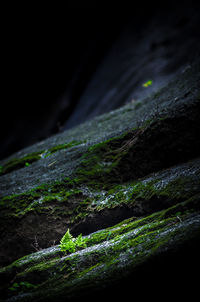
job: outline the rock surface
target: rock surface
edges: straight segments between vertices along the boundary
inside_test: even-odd
[[[186,1],[168,1],[163,4],[156,1],[150,1],[145,3],[138,1],[133,9],[132,4],[122,5],[115,3],[116,6],[91,4],[97,9],[87,9],[85,2],[81,9],[67,9],[63,16],[58,23],[51,24],[51,17],[46,16],[49,24],[47,29],[43,19],[38,18],[37,27],[34,21],[22,13],[23,7],[20,14],[8,15],[9,23],[13,25],[6,35],[6,40],[2,42],[5,53],[4,79],[5,83],[2,95],[2,115],[8,118],[0,120],[2,129],[0,155],[1,159],[27,146],[44,139],[58,132],[115,109],[133,100],[140,100],[164,86],[189,65],[200,52],[200,8],[199,1],[194,0]],[[142,86],[151,79],[152,84],[147,87]],[[19,48],[13,49],[14,40]]]
[[[98,117],[75,128],[49,138],[44,141],[22,150],[1,162],[0,190],[1,194],[0,206],[1,256],[1,268],[0,273],[2,301],[66,301],[86,297],[91,300],[98,295],[103,298],[108,294],[117,295],[122,291],[130,294],[134,288],[136,293],[144,289],[151,291],[153,284],[164,289],[170,272],[171,290],[178,289],[178,282],[182,282],[183,292],[187,290],[185,286],[192,279],[195,290],[195,279],[192,275],[192,268],[197,271],[199,264],[200,218],[200,88],[200,62],[196,60],[167,85],[143,100],[132,102],[116,110]],[[61,251],[58,244],[68,228],[75,238],[82,232],[86,246],[72,253]],[[177,288],[172,285],[176,282]]]

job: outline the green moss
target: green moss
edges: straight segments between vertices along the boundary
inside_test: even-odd
[[[35,285],[28,282],[21,282],[19,283],[15,282],[9,289],[9,290],[14,292],[23,293],[27,291],[31,291],[29,290],[34,289],[37,287]]]
[[[93,289],[97,286],[104,286],[127,275],[140,265],[163,251],[181,243],[181,242],[189,240],[190,236],[199,236],[196,229],[191,229],[193,216],[194,218],[194,227],[197,220],[195,216],[200,210],[200,194],[166,209],[141,218],[131,217],[115,225],[84,237],[84,241],[87,245],[82,251],[70,254],[67,256],[62,257],[58,248],[51,252],[42,251],[29,256],[24,257],[16,262],[12,265],[0,271],[0,274],[9,275],[12,280],[15,274],[15,282],[19,283],[24,281],[38,285],[36,290],[30,289],[35,293],[33,301],[37,301],[36,297],[42,293],[48,300],[49,294],[53,302],[54,296],[65,294],[66,297],[72,293],[76,293],[88,289],[91,285]],[[13,287],[12,282],[8,284],[8,288]]]
[[[143,106],[143,103],[141,102],[137,102],[135,105],[134,109],[137,110]]]
[[[30,212],[47,215],[55,218],[58,216],[68,216],[75,217],[79,215],[87,206],[89,200],[85,198],[83,194],[81,189],[76,188],[76,180],[70,180],[68,178],[61,182],[56,182],[53,184],[47,184],[41,185],[30,191],[25,193],[8,196],[3,197],[0,201],[0,222],[1,228],[7,227],[9,230],[12,221],[16,219],[20,219],[26,215]],[[71,204],[69,200],[78,200]]]
[[[70,143],[62,144],[57,145],[54,147],[49,148],[48,151],[51,155],[52,154],[60,150],[70,148],[76,146],[85,142],[86,141],[71,141]]]
[[[83,155],[80,167],[76,170],[75,174],[79,179],[81,183],[86,183],[90,186],[94,188],[107,188],[111,185],[120,181],[120,174],[118,175],[118,179],[116,179],[115,168],[117,167],[118,163],[123,156],[127,153],[129,148],[131,145],[133,138],[137,135],[140,130],[139,128],[135,128],[117,137],[112,138],[105,141],[101,143],[96,144],[90,147],[87,152]]]
[[[166,112],[156,112],[152,118],[142,122],[139,126],[124,133],[120,136],[114,137],[108,140],[90,147],[86,153],[82,157],[82,161],[75,173],[81,182],[97,189],[103,188],[107,189],[114,184],[124,183],[129,180],[134,180],[178,163],[179,162],[185,162],[193,157],[198,156],[199,152],[198,139],[196,135],[199,125],[195,111],[198,110],[197,105],[194,105],[190,119],[185,119],[182,115],[171,116]],[[195,146],[193,149],[191,142],[194,142]]]
[[[4,165],[1,168],[0,175],[4,175],[5,174],[13,171],[24,167],[29,165],[34,162],[40,159],[42,154],[45,151],[38,151],[40,152],[35,152],[27,155],[21,158],[14,158],[10,160]]]
[[[126,220],[125,220],[114,226],[101,231],[95,233],[87,237],[86,242],[88,247],[89,246],[113,239],[118,240],[118,236],[128,232],[134,229],[142,228],[137,234],[146,232],[146,228],[154,229],[159,228],[163,225],[168,224],[179,221],[178,216],[184,220],[185,216],[189,215],[189,214],[199,210],[200,208],[200,194],[198,194],[183,202],[175,204],[175,205],[163,210],[139,219],[135,217],[132,217]]]
[[[198,184],[199,183],[199,179],[195,177],[187,177],[183,176],[171,181],[164,183],[164,181],[160,180],[159,177],[153,180],[145,181],[136,181],[122,185],[116,185],[107,191],[108,192],[104,191],[104,194],[96,195],[93,198],[92,203],[89,207],[91,211],[102,211],[105,209],[114,208],[118,208],[122,206],[131,208],[135,209],[136,215],[141,215],[166,208],[175,203],[186,200],[188,198],[200,192]]]
[[[191,177],[180,177],[168,182],[164,186],[159,176],[152,181],[136,181],[127,183],[122,185],[114,184],[106,191],[103,187],[99,191],[90,188],[89,190],[81,185],[80,179],[72,179],[66,178],[65,180],[51,184],[47,184],[41,185],[26,193],[9,196],[2,198],[0,202],[1,212],[0,211],[1,225],[4,229],[5,224],[9,226],[9,221],[16,219],[20,219],[30,212],[37,214],[44,214],[55,219],[58,217],[68,217],[69,227],[82,221],[92,214],[93,217],[98,216],[101,210],[103,214],[108,209],[130,208],[136,216],[142,216],[168,207],[176,203],[183,201],[192,196],[199,193],[199,179]]]
[[[121,164],[126,165],[126,157],[129,153],[132,154],[132,149],[145,130],[149,128],[154,121],[153,118],[145,121],[139,126],[131,129],[118,136],[109,139],[103,142],[94,145],[89,148],[86,153],[82,156],[82,160],[80,165],[75,172],[76,177],[78,178],[81,183],[84,183],[93,188],[100,189],[108,189],[112,186],[116,184],[123,183],[125,178],[124,172],[130,176],[129,179],[135,178],[130,175],[129,167],[126,172],[121,169]],[[156,118],[159,120],[159,117]]]
[[[67,149],[78,145],[84,142],[85,141],[72,141],[72,142],[64,144],[60,144],[58,145],[45,150],[40,150],[42,151],[35,152],[28,154],[21,158],[13,158],[7,162],[3,165],[0,166],[0,175],[3,175],[18,169],[22,168],[27,167],[34,162],[41,159],[49,156],[58,151],[63,149]]]

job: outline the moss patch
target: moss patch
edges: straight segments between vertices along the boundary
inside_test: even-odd
[[[21,158],[13,158],[0,167],[0,175],[3,175],[27,166],[27,167],[34,162],[43,158],[47,157],[60,150],[67,149],[78,145],[82,143],[84,142],[82,142],[72,141],[72,142],[64,144],[60,144],[45,150],[43,150],[36,152],[28,154]]]
[[[0,175],[3,175],[10,172],[24,167],[29,165],[34,162],[40,159],[42,154],[45,151],[41,151],[39,152],[35,152],[27,155],[22,158],[14,158],[10,160],[5,164],[2,167],[1,165]]]
[[[112,185],[118,183],[123,183],[127,181],[137,179],[150,173],[155,172],[178,163],[184,162],[194,157],[199,155],[200,149],[199,137],[200,125],[198,114],[200,110],[199,103],[195,103],[194,105],[184,111],[184,115],[177,113],[173,116],[163,112],[156,115],[150,120],[145,121],[142,125],[127,132],[120,136],[108,140],[90,147],[87,152],[83,155],[81,164],[75,173],[81,182],[97,188],[107,188]]]

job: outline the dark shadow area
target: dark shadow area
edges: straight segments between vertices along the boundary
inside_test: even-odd
[[[180,246],[175,250],[167,252],[150,259],[148,263],[142,264],[125,278],[123,275],[121,281],[109,287],[109,279],[107,285],[104,289],[99,287],[99,291],[92,293],[88,290],[81,294],[79,298],[70,300],[74,302],[84,298],[88,301],[94,301],[98,296],[98,299],[112,299],[115,301],[121,299],[126,299],[130,300],[143,299],[147,300],[152,299],[159,301],[173,298],[178,300],[183,298],[194,299],[198,294],[198,279],[199,263],[200,241],[199,242],[192,240]],[[65,301],[64,297],[63,300],[58,301]]]
[[[64,11],[51,13],[38,10],[34,12],[19,13],[20,7],[16,12],[15,7],[4,12],[6,21],[3,28],[2,44],[3,56],[3,85],[1,107],[1,144],[0,157],[5,158],[14,152],[34,143],[40,141],[53,134],[68,129],[96,116],[119,107],[134,99],[144,98],[170,81],[177,72],[187,67],[199,53],[200,47],[199,4],[195,1],[169,1],[163,4],[152,1],[148,3],[139,3],[135,2],[128,6],[116,3],[113,5],[95,4],[88,1],[83,5],[75,2],[68,5]],[[147,80],[153,80],[153,85],[147,89],[142,86]]]

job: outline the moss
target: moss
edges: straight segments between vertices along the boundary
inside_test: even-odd
[[[88,246],[102,242],[106,240],[110,240],[114,238],[119,235],[121,235],[133,229],[136,229],[144,225],[152,227],[154,222],[154,225],[159,227],[160,221],[163,221],[163,223],[171,223],[171,219],[178,222],[177,215],[178,215],[184,219],[184,216],[199,210],[200,208],[200,195],[198,194],[186,200],[187,201],[182,202],[163,210],[139,219],[135,217],[132,217],[126,220],[125,220],[114,226],[106,229],[102,231],[97,232],[89,236],[86,242]],[[158,220],[158,225],[157,223]]]
[[[80,167],[76,170],[75,174],[79,179],[81,183],[86,183],[94,188],[104,187],[106,188],[115,183],[120,181],[116,179],[116,175],[112,173],[117,165],[119,161],[128,150],[131,144],[133,139],[141,130],[140,128],[135,128],[117,137],[112,138],[100,143],[94,145],[89,148],[87,152],[83,155]]]
[[[11,242],[19,251],[22,240],[19,236],[13,236],[13,228],[17,229],[16,233],[27,237],[27,243],[23,249],[30,251],[30,247],[34,242],[34,237],[36,233],[41,247],[46,247],[55,239],[57,244],[68,227],[75,237],[79,232],[85,235],[98,230],[100,224],[101,228],[111,227],[119,222],[123,219],[135,216],[132,218],[147,216],[157,211],[167,209],[175,204],[179,204],[190,198],[200,193],[198,170],[194,164],[188,163],[187,165],[174,168],[161,172],[155,175],[151,175],[146,179],[142,179],[121,184],[113,184],[107,187],[107,190],[101,186],[98,190],[81,183],[80,179],[76,178],[72,179],[68,178],[59,182],[59,180],[51,184],[43,184],[26,193],[9,196],[2,198],[0,202],[0,229],[5,238],[12,238]],[[97,233],[92,237],[93,243],[97,243],[101,237],[103,241],[114,239],[118,230],[108,229],[100,234]],[[182,219],[179,208],[177,208],[175,214],[178,216],[177,220]],[[54,225],[54,230],[50,231],[47,226]],[[27,221],[34,222],[26,227]],[[197,204],[194,202],[193,209],[197,208]],[[37,223],[39,218],[41,222],[39,226]],[[126,232],[126,227],[120,229]],[[13,251],[14,256],[12,259],[17,260]],[[19,255],[24,256],[24,252]]]
[[[26,256],[0,271],[3,276],[9,276],[12,281],[15,274],[15,282],[19,283],[23,281],[38,285],[37,289],[33,290],[34,296],[32,301],[37,301],[37,297],[41,296],[53,299],[63,293],[68,296],[87,290],[90,286],[93,290],[100,286],[107,286],[115,280],[117,280],[134,271],[135,268],[164,251],[178,245],[183,241],[189,240],[190,236],[199,236],[196,224],[197,218],[195,218],[200,209],[200,195],[198,194],[191,198],[165,209],[141,218],[132,217],[122,221],[120,223],[84,237],[84,241],[88,246],[82,250],[63,257],[58,248],[51,251],[49,250],[36,253],[31,256]],[[6,286],[10,287],[14,284],[11,282]],[[194,229],[191,228],[194,222]]]
[[[0,167],[0,175],[3,175],[11,172],[15,170],[17,170],[21,168],[27,167],[34,162],[46,157],[47,157],[58,151],[63,149],[67,149],[78,145],[84,142],[84,141],[74,141],[64,144],[60,144],[45,150],[40,150],[42,151],[35,152],[28,154],[21,158],[13,158]]]
[[[11,291],[12,291],[16,293],[18,292],[19,293],[24,293],[31,290],[31,289],[35,289],[36,287],[35,285],[28,282],[22,282],[18,283],[16,282],[8,289]]]
[[[10,160],[5,164],[1,167],[0,175],[4,175],[5,174],[13,171],[24,167],[27,166],[32,163],[40,159],[42,154],[45,151],[41,151],[37,152],[31,153],[21,158],[14,158]]]
[[[65,144],[61,144],[57,145],[54,147],[52,147],[48,149],[48,153],[52,154],[60,150],[70,148],[76,146],[85,142],[86,141],[72,141],[70,142]]]
[[[72,179],[66,178],[65,180],[51,184],[47,184],[41,185],[26,193],[9,196],[2,198],[0,202],[1,210],[0,216],[1,218],[1,226],[5,229],[5,222],[9,226],[9,221],[13,219],[20,219],[30,212],[47,215],[53,219],[57,217],[65,217],[67,216],[71,226],[79,222],[83,221],[92,214],[94,217],[99,215],[99,211],[105,211],[108,209],[115,209],[123,207],[132,209],[132,213],[137,216],[140,216],[169,207],[173,204],[183,201],[192,196],[199,193],[198,178],[194,177],[180,177],[168,182],[164,185],[162,180],[160,180],[158,175],[154,180],[144,181],[136,181],[127,183],[122,185],[114,184],[106,191],[104,186],[104,191],[97,191],[93,189],[88,191],[87,187],[81,185],[80,179]]]
[[[54,219],[59,216],[61,217],[66,216],[73,217],[80,218],[80,213],[86,208],[89,201],[85,198],[81,189],[75,188],[76,180],[67,180],[60,182],[56,182],[50,185],[48,184],[41,185],[30,191],[22,194],[16,194],[9,196],[3,197],[0,201],[1,212],[0,213],[0,223],[1,229],[7,228],[7,230],[11,229],[13,224],[14,223],[31,212],[37,214],[43,214]],[[76,201],[70,204],[70,200],[74,200]]]
[[[135,105],[134,109],[137,110],[143,106],[143,103],[141,102],[137,102]]]
[[[114,208],[119,207],[123,205],[137,209],[136,210],[136,214],[144,215],[145,213],[166,208],[174,203],[182,201],[190,197],[194,194],[199,193],[199,187],[198,185],[199,179],[195,177],[183,176],[171,181],[164,183],[164,181],[160,180],[159,176],[153,180],[145,181],[136,181],[124,184],[125,185],[116,185],[102,195],[94,196],[91,207],[91,210],[102,210],[108,208]]]
[[[199,104],[194,104],[190,110],[190,116],[178,114],[170,116],[167,112],[155,113],[152,118],[142,122],[138,127],[125,132],[120,136],[114,137],[108,140],[90,147],[86,153],[82,157],[82,161],[75,173],[81,182],[93,187],[99,188],[108,188],[114,184],[119,184],[131,180],[137,179],[144,176],[181,162],[184,162],[199,155],[200,148],[199,143],[198,134],[200,127],[197,113],[199,109]]]
[[[31,234],[25,230],[24,226],[30,226],[22,222],[34,216],[40,217],[40,222],[46,220],[51,229],[49,237],[57,227],[61,234],[62,227],[84,230],[86,235],[98,227],[103,229],[84,237],[88,247],[67,255],[60,253],[57,246],[52,253],[46,250],[25,257],[15,262],[8,268],[1,270],[3,276],[2,280],[8,283],[8,288],[13,286],[13,282],[25,282],[39,285],[30,295],[13,298],[31,301],[62,301],[81,293],[107,287],[110,283],[121,280],[121,278],[135,272],[139,266],[162,254],[171,249],[183,251],[181,243],[185,242],[190,246],[191,238],[199,239],[199,227],[200,193],[197,161],[193,166],[188,165],[182,174],[183,169],[178,167],[163,171],[154,175],[149,174],[182,162],[199,155],[198,137],[199,121],[198,117],[199,107],[186,106],[183,110],[173,112],[169,115],[156,113],[153,117],[136,128],[98,144],[91,146],[81,159],[81,164],[70,179],[39,186],[28,192],[3,198],[0,202],[1,208],[0,218],[5,234],[11,233],[16,225],[20,227],[15,231],[24,230],[23,235],[28,241]],[[59,150],[72,147],[75,142],[71,144],[63,144],[45,150],[40,157],[44,158]],[[32,224],[34,234],[38,232],[37,225]],[[136,107],[125,110],[132,112],[140,109]],[[51,223],[54,219],[60,219],[57,225]],[[32,163],[27,160],[24,165],[28,167]],[[158,98],[160,102],[163,93],[159,92]],[[165,99],[171,99],[171,90]],[[124,118],[122,109],[118,115]],[[17,250],[17,242],[11,242]],[[130,118],[126,125],[133,119],[130,113]],[[180,85],[181,92],[184,86]],[[148,175],[146,179],[140,178]],[[1,173],[5,167],[1,167]],[[143,278],[149,277],[144,274]],[[135,275],[137,280],[137,270]]]

